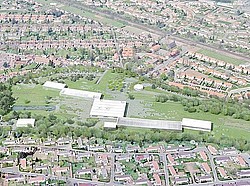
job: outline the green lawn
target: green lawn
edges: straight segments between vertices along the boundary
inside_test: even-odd
[[[198,53],[205,55],[209,57],[224,61],[228,63],[234,64],[235,65],[239,65],[245,63],[246,63],[246,61],[239,59],[234,58],[224,55],[217,53],[213,51],[204,49],[200,49],[199,51],[198,49]]]
[[[201,112],[197,113],[190,113],[186,111],[184,111],[183,106],[179,103],[172,102],[168,102],[164,103],[153,103],[152,106],[153,110],[154,110],[159,113],[164,113],[167,120],[182,120],[182,118],[190,118],[204,120],[212,121],[213,123],[213,130],[212,132],[216,138],[218,138],[222,136],[226,136],[236,138],[241,138],[248,139],[249,137],[250,126],[249,122],[241,120],[237,120],[227,116],[219,115],[215,115],[208,113]],[[198,134],[200,133],[196,131],[186,130],[184,132]],[[153,120],[158,118],[153,116]]]
[[[101,92],[107,100],[113,98],[108,94],[106,93],[109,88],[110,80],[114,80],[121,79],[121,74],[113,73],[109,70],[108,70],[104,76],[102,78],[99,84],[94,83],[99,79],[97,77],[94,81],[89,81],[84,78],[82,78],[75,82],[69,81],[71,80],[66,80],[65,83],[69,86],[67,87],[72,88],[79,89],[89,91]]]
[[[25,104],[26,99],[27,100],[31,102],[27,104],[28,105],[45,105],[46,103],[46,96],[49,96],[54,98],[59,96],[59,92],[58,90],[48,89],[43,88],[42,85],[28,84],[29,85],[19,84],[21,85],[17,85],[13,86],[13,95],[16,99],[17,97],[16,104],[16,105],[27,105]]]

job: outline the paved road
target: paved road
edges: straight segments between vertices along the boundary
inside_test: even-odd
[[[96,83],[97,84],[99,84],[102,79],[107,72],[109,70],[105,70],[104,74],[103,72],[102,74]]]
[[[165,182],[166,186],[170,185],[169,184],[169,175],[168,171],[167,166],[166,154],[164,153],[159,154],[162,156],[163,165],[164,165],[165,178]]]

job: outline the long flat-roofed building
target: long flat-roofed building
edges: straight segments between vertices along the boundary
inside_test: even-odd
[[[43,86],[47,88],[51,88],[61,90],[65,88],[66,84],[58,83],[56,82],[46,81]]]
[[[85,98],[94,99],[100,99],[102,95],[102,93],[94,92],[80,90],[76,89],[65,88],[61,90],[60,95],[72,96],[77,97]]]
[[[122,118],[118,118],[117,125],[118,126],[128,126],[132,127],[149,128],[159,129],[172,130],[176,130],[180,131],[182,130],[182,126],[180,121],[176,121],[158,120],[143,119],[135,118],[130,118],[120,117]]]
[[[212,129],[212,125],[211,121],[198,120],[194,119],[184,118],[182,120],[182,127],[185,129],[199,130],[202,131],[211,131]]]
[[[92,107],[90,112],[90,116],[93,117],[110,117],[115,118],[122,117],[125,115],[126,105],[126,101],[118,101],[110,100],[98,99],[94,99]]]

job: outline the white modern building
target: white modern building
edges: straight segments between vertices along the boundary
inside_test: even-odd
[[[56,82],[46,81],[43,86],[47,88],[51,88],[61,90],[66,87],[66,84],[58,83]]]
[[[110,100],[98,99],[94,99],[92,107],[90,112],[90,116],[93,117],[110,117],[115,118],[122,117],[125,115],[126,105],[126,101],[118,101]]]
[[[100,99],[102,95],[102,93],[94,92],[80,90],[76,89],[65,88],[61,90],[60,95],[63,95],[77,97],[85,98],[94,99]]]
[[[34,127],[35,121],[35,119],[27,118],[29,119],[18,119],[16,123],[16,127],[26,127],[30,126]]]
[[[186,118],[183,118],[182,121],[182,127],[185,129],[199,130],[202,131],[209,131],[209,133],[212,129],[212,122],[210,121],[199,120]]]

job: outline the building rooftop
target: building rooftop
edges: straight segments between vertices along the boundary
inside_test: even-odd
[[[144,119],[134,118],[128,118],[120,117],[122,118],[118,118],[117,125],[120,126],[129,126],[133,127],[150,128],[160,129],[173,130],[182,130],[181,122],[175,121],[157,120]]]
[[[102,95],[101,93],[95,92],[86,91],[75,89],[65,88],[61,90],[60,95],[63,95],[72,96],[86,98],[96,99],[100,99]]]
[[[104,128],[116,128],[117,127],[117,123],[113,122],[104,122]]]
[[[183,118],[182,123],[182,127],[184,128],[196,130],[211,131],[212,129],[212,125],[211,121],[197,120],[195,119]]]
[[[56,82],[46,81],[43,86],[47,88],[52,88],[61,90],[61,89],[65,88],[66,84],[58,83]]]
[[[126,107],[126,101],[117,101],[111,100],[95,99],[94,101],[90,112],[90,116],[95,117],[116,117],[114,118],[122,117],[124,116]]]

